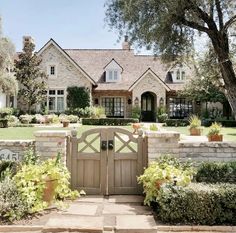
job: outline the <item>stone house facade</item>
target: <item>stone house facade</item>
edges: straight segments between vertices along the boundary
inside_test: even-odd
[[[196,105],[191,101],[177,97],[176,92],[182,89],[184,85],[193,75],[193,68],[187,64],[173,64],[170,68],[162,63],[159,57],[148,55],[136,55],[130,46],[126,37],[121,49],[62,49],[52,38],[36,53],[42,58],[41,68],[48,74],[48,93],[46,105],[50,112],[61,112],[65,111],[67,107],[66,98],[67,94],[66,91],[68,87],[73,86],[85,87],[90,91],[93,106],[104,106],[107,117],[131,117],[132,107],[139,106],[142,112],[141,121],[156,121],[156,112],[160,106],[166,106],[170,118],[185,118],[196,110]],[[24,37],[29,41],[32,37]]]

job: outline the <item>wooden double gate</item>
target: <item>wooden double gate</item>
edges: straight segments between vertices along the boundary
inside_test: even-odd
[[[116,194],[140,194],[142,191],[141,186],[137,182],[137,176],[143,173],[143,169],[146,165],[147,162],[143,136],[141,135],[136,137],[130,132],[121,128],[97,128],[85,131],[79,139],[75,136],[70,138],[70,151],[68,159],[68,166],[71,172],[71,185],[73,189],[82,189],[88,194],[101,194],[105,195]]]

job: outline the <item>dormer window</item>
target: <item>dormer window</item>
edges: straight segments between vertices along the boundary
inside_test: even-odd
[[[119,82],[121,79],[121,74],[123,70],[123,69],[113,58],[104,68],[104,69],[106,73],[106,78],[105,82]]]
[[[173,67],[171,71],[168,72],[171,74],[171,75],[173,82],[184,82],[186,79],[186,74],[184,68],[184,66],[182,65],[178,65],[177,67]]]

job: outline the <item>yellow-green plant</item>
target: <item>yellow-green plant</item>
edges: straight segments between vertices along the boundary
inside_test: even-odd
[[[158,128],[156,124],[151,124],[149,127],[150,131],[158,131]]]
[[[208,136],[216,135],[220,135],[222,126],[216,122],[212,123],[212,124],[209,129]]]
[[[80,195],[77,191],[73,191],[69,188],[70,182],[69,184],[70,175],[66,167],[60,161],[60,152],[57,157],[52,159],[49,159],[40,163],[32,164],[27,164],[23,165],[20,171],[14,176],[14,180],[16,184],[19,191],[30,208],[31,213],[43,210],[48,204],[43,201],[43,191],[45,187],[45,183],[48,178],[53,180],[57,180],[57,186],[55,192],[55,198],[58,200],[63,200],[66,198],[74,199]]]
[[[201,126],[201,120],[198,116],[194,115],[191,115],[189,118],[189,125],[190,123],[189,127],[190,129],[195,128],[200,128]]]
[[[144,174],[138,177],[138,182],[143,184],[144,194],[145,192],[145,197],[144,204],[150,205],[152,201],[156,201],[159,192],[161,187],[165,184],[170,184],[180,186],[184,186],[188,185],[191,181],[195,172],[191,164],[187,163],[180,163],[177,159],[170,156],[164,156],[156,161],[150,164],[148,168],[145,169]]]

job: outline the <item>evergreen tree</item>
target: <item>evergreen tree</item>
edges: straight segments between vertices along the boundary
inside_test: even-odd
[[[23,52],[19,55],[19,59],[15,61],[15,73],[16,77],[20,84],[20,89],[18,95],[21,100],[27,105],[28,113],[31,113],[32,110],[37,106],[35,105],[43,103],[46,99],[47,89],[46,79],[47,81],[47,76],[45,72],[41,71],[40,67],[41,59],[34,53],[35,45],[29,41],[24,44]]]

